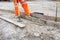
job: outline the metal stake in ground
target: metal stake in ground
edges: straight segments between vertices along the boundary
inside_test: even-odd
[[[56,2],[56,14],[55,21],[57,21],[57,17],[58,9],[58,2]]]

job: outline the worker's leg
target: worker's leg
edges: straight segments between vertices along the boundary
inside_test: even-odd
[[[30,12],[28,8],[28,3],[27,5],[26,0],[19,0],[24,10],[26,16],[30,16]]]
[[[20,13],[18,8],[18,4],[15,4],[15,16],[20,16]]]
[[[17,19],[17,21],[21,21],[20,18],[20,13],[18,7],[18,0],[13,0],[14,4],[14,10],[15,8],[14,12],[15,10],[15,16]]]
[[[17,0],[12,1],[14,2],[14,7],[15,11],[14,9],[15,13],[15,16],[20,16],[20,12],[19,12]]]

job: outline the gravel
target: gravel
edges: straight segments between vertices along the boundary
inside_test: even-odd
[[[21,22],[27,25],[26,26],[25,28],[21,28],[12,24],[5,21],[1,19],[0,20],[0,40],[60,40],[60,35],[59,37],[60,33],[60,29],[58,29],[52,26],[45,25],[41,25],[41,26],[34,23],[34,22],[24,19],[20,19],[24,22]],[[16,20],[13,15],[14,14],[9,13],[8,15],[8,12],[4,13],[6,12],[2,12],[0,13],[2,17],[3,15],[5,17],[13,20],[16,21]]]

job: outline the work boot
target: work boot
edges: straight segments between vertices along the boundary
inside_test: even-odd
[[[33,18],[30,16],[26,16],[24,17],[28,20],[31,20]]]
[[[18,18],[17,22],[22,22],[22,21],[20,16],[16,17]]]
[[[21,17],[20,16],[16,16],[15,18],[17,22],[22,22]]]

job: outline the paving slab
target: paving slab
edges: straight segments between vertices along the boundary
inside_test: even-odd
[[[20,27],[25,27],[25,24],[20,23],[7,18],[2,16],[0,16],[1,19],[13,24]]]

